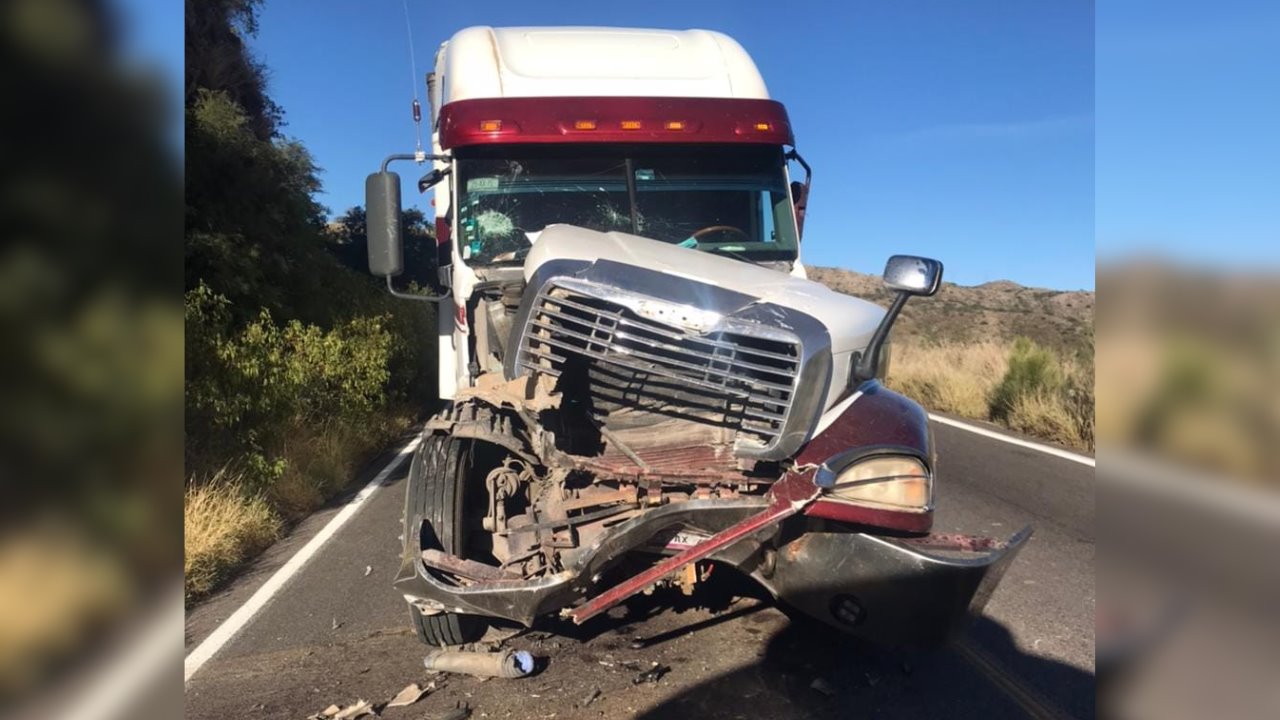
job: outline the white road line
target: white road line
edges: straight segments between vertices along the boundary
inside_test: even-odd
[[[1013,437],[977,426],[961,422],[951,418],[930,413],[929,418],[936,422],[961,429],[1000,441],[1034,450],[1092,467],[1096,467],[1094,458],[1053,447]]]
[[[419,435],[405,445],[391,461],[334,516],[324,527],[274,574],[241,606],[219,626],[184,659],[184,683],[189,681],[195,673],[239,632],[307,562],[344,526],[377,491],[386,480],[417,447],[421,441]]]

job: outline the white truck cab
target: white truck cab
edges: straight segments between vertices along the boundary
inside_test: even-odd
[[[759,262],[804,278],[786,151],[795,142],[784,106],[770,99],[763,79],[747,52],[729,36],[713,31],[578,27],[472,27],[461,30],[439,48],[429,86],[432,139],[436,169],[450,174],[433,188],[436,231],[452,297],[438,312],[440,396],[448,399],[498,361],[485,352],[475,364],[467,340],[475,332],[476,314],[467,309],[478,285],[512,278],[547,224],[562,223],[608,232],[624,232]]]

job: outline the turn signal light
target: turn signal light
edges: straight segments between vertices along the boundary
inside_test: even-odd
[[[578,120],[574,122],[574,130],[594,130],[597,128],[597,124],[595,120]]]
[[[501,130],[502,126],[502,120],[482,120],[479,124],[480,130],[483,132],[496,132]]]

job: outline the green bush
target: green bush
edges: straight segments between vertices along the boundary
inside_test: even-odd
[[[1056,395],[1062,389],[1063,379],[1059,360],[1054,352],[1025,337],[1019,337],[1015,341],[1009,355],[1008,366],[1004,376],[993,392],[991,402],[991,418],[998,420],[1006,420],[1020,399],[1038,396],[1047,397]]]
[[[410,347],[404,339],[392,339],[389,315],[354,317],[327,330],[294,320],[278,325],[265,309],[251,322],[233,330],[230,319],[230,301],[202,284],[186,295],[188,365],[187,398],[189,445],[195,445],[194,465],[210,467],[219,462],[240,462],[252,482],[267,485],[285,471],[275,450],[291,428],[336,422],[357,424],[386,407],[395,350]]]

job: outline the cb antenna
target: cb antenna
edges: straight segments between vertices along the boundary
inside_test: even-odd
[[[413,39],[412,28],[408,6],[408,0],[402,0],[405,18],[411,65],[411,84],[413,97],[412,110],[412,116],[415,124],[416,148],[414,158],[417,163],[422,164],[427,158],[422,146],[421,121],[422,114],[418,94],[416,62],[416,56]]]

